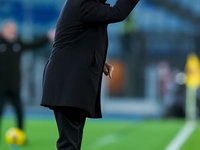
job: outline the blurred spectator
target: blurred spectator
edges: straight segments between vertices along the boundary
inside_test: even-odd
[[[134,34],[134,26],[131,16],[131,14],[125,19],[123,28],[123,32],[121,36],[122,47],[123,51],[122,50],[123,56],[124,54],[126,58],[126,55],[130,55],[133,51],[132,43]]]
[[[54,31],[50,29],[46,36],[28,43],[21,41],[18,35],[18,28],[17,24],[13,21],[9,20],[4,22],[0,36],[0,120],[1,118],[3,109],[7,101],[8,102],[13,106],[17,117],[17,127],[23,130],[23,115],[22,102],[20,98],[20,59],[23,52],[28,49],[35,49],[42,46],[46,44],[54,39]]]
[[[184,73],[182,73],[178,70],[172,70],[168,62],[164,61],[161,61],[158,65],[158,75],[159,95],[165,107],[164,117],[176,117],[181,118],[185,116],[185,97],[186,91],[184,77]]]
[[[169,101],[166,107],[166,110],[164,115],[166,116],[164,117],[170,117],[181,118],[185,117],[185,109],[186,89],[185,84],[179,84],[176,82],[174,82],[172,89],[170,95],[171,93],[170,98],[172,99],[168,99]]]
[[[169,64],[167,64],[169,63],[165,61],[161,61],[158,65],[158,80],[159,86],[158,84],[159,88],[159,95],[162,100],[164,100],[164,99],[166,95],[167,94],[168,94],[169,87],[171,83],[171,69]]]
[[[138,24],[133,14],[129,14],[129,15],[125,20],[122,27],[122,31],[120,36],[121,46],[121,59],[125,67],[124,69],[125,73],[125,78],[122,96],[131,97],[144,97],[144,82],[145,56],[145,51],[142,46],[146,45],[143,42],[143,38],[137,26],[139,26],[136,24]]]
[[[181,118],[185,117],[185,112],[186,98],[186,94],[185,77],[185,73],[181,72],[177,70],[176,70],[171,73],[172,80],[170,81],[173,81],[169,83],[170,85],[168,92],[168,96],[165,100],[166,110],[164,116],[167,117],[172,117]]]
[[[166,109],[165,110],[164,117],[171,117],[180,118],[184,118],[186,114],[185,112],[186,106],[186,89],[185,80],[186,74],[177,70],[171,72],[171,82],[168,83],[168,90],[165,99],[164,104]],[[198,88],[197,93],[196,100],[197,98],[196,105],[196,109],[197,111],[196,114],[198,118],[200,115],[200,88]]]

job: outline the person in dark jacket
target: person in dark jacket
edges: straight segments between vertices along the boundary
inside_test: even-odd
[[[113,67],[109,64],[105,63],[107,52],[108,43],[107,30],[107,24],[118,22],[124,20],[129,14],[139,1],[140,0],[118,0],[114,6],[110,8],[110,5],[105,3],[105,0],[67,0],[65,3],[58,20],[56,31],[55,41],[53,46],[53,50],[44,71],[43,88],[43,93],[41,105],[53,109],[57,123],[59,134],[59,138],[57,142],[57,146],[58,150],[80,150],[82,138],[83,129],[86,117],[95,118],[102,118],[101,111],[100,99],[102,75],[103,72],[112,76]]]
[[[5,21],[0,34],[0,119],[1,119],[4,106],[9,99],[10,104],[13,106],[16,113],[17,119],[17,127],[21,129],[23,129],[23,114],[22,103],[20,97],[20,59],[23,52],[28,49],[34,49],[44,45],[54,38],[53,34],[53,30],[49,31],[47,38],[46,36],[30,43],[23,43],[18,36],[17,29],[17,25],[14,21],[8,20],[10,21]]]

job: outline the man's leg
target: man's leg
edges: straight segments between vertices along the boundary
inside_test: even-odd
[[[1,122],[2,118],[3,110],[5,103],[5,99],[0,93],[0,138],[1,136],[1,132],[2,126]]]
[[[1,121],[3,110],[5,102],[5,98],[0,94],[0,121]]]
[[[17,121],[17,127],[22,130],[23,130],[23,109],[22,104],[19,93],[11,93],[10,98],[11,103],[14,108],[14,109],[16,113]]]
[[[58,150],[80,150],[81,146],[83,131],[83,130],[85,123],[86,116],[84,111],[80,109],[76,108],[72,108],[66,107],[64,108],[59,108],[53,109],[54,111],[55,116],[58,128],[59,134],[59,138],[57,142],[57,146]]]

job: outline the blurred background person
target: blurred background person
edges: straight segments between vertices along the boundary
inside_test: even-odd
[[[180,71],[181,70],[176,69],[174,70],[167,73],[169,73],[168,76],[169,76],[168,80],[168,84],[166,88],[166,91],[163,100],[165,106],[165,110],[164,117],[171,118],[184,118],[185,116],[186,95],[185,75],[185,73]],[[166,72],[165,70],[164,72]]]
[[[172,73],[170,65],[167,61],[162,60],[162,61],[158,63],[158,81],[159,95],[161,100],[165,101],[166,98],[169,92],[168,92],[170,88],[172,80],[172,75],[171,75]]]
[[[27,43],[23,42],[18,35],[18,27],[16,23],[12,20],[8,20],[3,23],[1,30],[0,37],[0,124],[1,122],[2,114],[4,106],[9,102],[13,107],[15,111],[17,119],[17,127],[23,130],[23,113],[22,102],[20,96],[20,79],[21,75],[20,64],[21,56],[24,51],[28,49],[35,49],[44,45],[51,41],[53,41],[54,37],[54,30],[49,30],[49,31],[46,36],[40,38],[31,42]]]

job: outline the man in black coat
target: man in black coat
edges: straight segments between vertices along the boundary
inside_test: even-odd
[[[54,38],[53,34],[53,30],[49,32],[48,37],[44,37],[30,43],[26,43],[22,42],[18,36],[17,31],[17,24],[13,21],[8,21],[4,22],[0,36],[0,120],[2,116],[2,113],[6,100],[9,100],[10,104],[14,107],[17,117],[17,127],[21,129],[23,129],[23,118],[22,103],[20,97],[20,59],[23,52],[28,49],[34,49],[44,45]]]
[[[86,117],[95,118],[102,118],[101,112],[100,97],[102,76],[102,72],[112,75],[113,67],[105,62],[107,53],[108,42],[107,31],[107,26],[109,23],[113,23],[121,21],[125,19],[140,0],[118,0],[112,8],[107,4],[105,4],[105,0],[67,0],[62,10],[58,20],[54,45],[53,46],[53,51],[45,68],[43,86],[43,95],[41,105],[48,107],[54,110],[54,112],[59,132],[59,138],[57,142],[57,146],[58,150],[79,150],[81,146],[82,132]]]

